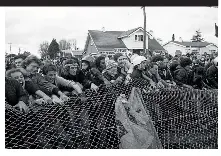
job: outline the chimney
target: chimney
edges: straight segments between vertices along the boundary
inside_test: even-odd
[[[105,32],[105,27],[102,27],[102,32]]]
[[[183,42],[183,41],[181,37],[179,37],[179,42]]]

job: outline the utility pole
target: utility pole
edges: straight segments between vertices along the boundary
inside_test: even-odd
[[[143,47],[143,51],[145,55],[147,51],[146,50],[146,43],[147,37],[146,33],[147,35],[146,28],[146,15],[145,6],[141,7],[142,10],[143,8],[144,22],[144,34]],[[148,50],[148,55],[150,55],[149,51]]]
[[[19,46],[19,55],[21,50]]]
[[[8,43],[10,46],[10,54],[11,52],[11,47],[12,43]]]

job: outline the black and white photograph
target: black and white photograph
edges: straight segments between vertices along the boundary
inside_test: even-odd
[[[5,149],[218,149],[218,15],[218,6],[191,7],[173,6],[123,6],[72,6],[68,7],[5,7],[5,58],[5,122],[4,126],[5,134]]]

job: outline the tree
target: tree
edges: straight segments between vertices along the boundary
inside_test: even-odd
[[[44,42],[40,44],[39,51],[39,52],[41,56],[41,58],[45,58],[48,54],[49,43],[46,41],[44,41]]]
[[[57,39],[53,39],[49,46],[48,51],[48,55],[49,55],[51,59],[55,59],[58,53],[60,52],[59,45],[56,40]]]
[[[175,35],[173,33],[172,37],[172,41],[175,41]]]
[[[66,50],[71,49],[71,43],[64,39],[63,39],[59,41],[59,46],[60,50]]]
[[[198,32],[197,30],[195,35],[193,35],[193,36],[191,40],[193,41],[191,42],[203,42],[204,41],[204,37],[203,39],[200,31],[199,29]]]

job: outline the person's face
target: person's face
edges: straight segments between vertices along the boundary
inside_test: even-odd
[[[163,62],[166,64],[168,64],[169,61],[166,57]]]
[[[142,61],[138,66],[139,71],[140,70],[144,70],[146,66],[147,62],[146,64],[146,61]]]
[[[72,63],[74,64],[70,65],[69,69],[69,73],[72,75],[76,75],[76,73],[78,69],[78,64],[76,63]]]
[[[126,61],[128,60],[126,56],[120,56],[117,60],[119,66],[121,66],[121,67],[125,65]]]
[[[25,84],[25,80],[23,74],[20,72],[15,72],[11,74],[11,77],[18,81],[22,86],[24,89]]]
[[[84,62],[82,62],[82,69],[86,70],[88,68],[88,64]]]
[[[102,59],[100,62],[100,66],[103,70],[104,69],[106,68],[105,59]]]
[[[47,82],[48,80],[50,83],[54,83],[56,76],[57,72],[55,71],[49,71],[46,75]]]
[[[21,64],[23,60],[22,58],[17,58],[19,59],[14,60],[16,67],[19,68],[21,67]]]
[[[29,64],[26,68],[27,72],[30,72],[32,74],[36,74],[39,68],[39,65],[37,63],[33,62]]]

